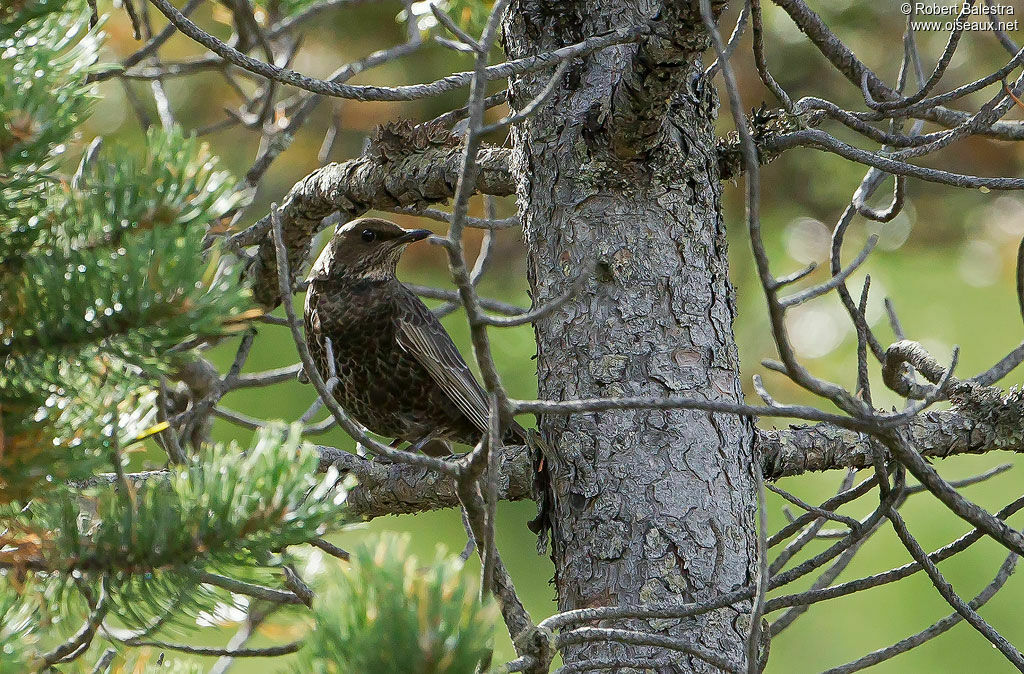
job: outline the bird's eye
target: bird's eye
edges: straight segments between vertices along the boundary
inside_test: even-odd
[[[371,242],[375,240],[376,236],[372,230],[366,229],[361,232],[361,237],[364,242]]]

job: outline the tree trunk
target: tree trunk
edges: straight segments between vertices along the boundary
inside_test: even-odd
[[[579,272],[596,263],[593,281],[560,309],[543,317],[536,325],[540,398],[553,399],[670,394],[741,401],[737,352],[733,338],[734,292],[729,281],[714,130],[717,100],[701,74],[700,51],[707,42],[695,8],[663,7],[654,2],[521,0],[511,5],[505,27],[506,50],[517,59],[658,16],[666,22],[664,39],[609,49],[570,66],[560,87],[537,114],[512,131],[514,172],[529,255],[529,279],[537,303],[559,295]],[[556,452],[550,464],[554,502],[552,551],[559,608],[679,603],[707,599],[753,581],[756,555],[755,486],[751,424],[738,418],[696,412],[643,410],[544,418],[541,426]],[[693,621],[627,621],[626,626],[683,638],[743,664],[750,604],[715,612]],[[565,662],[651,655],[649,648],[602,643],[567,648]],[[515,79],[509,88],[512,107],[519,110],[544,87],[550,72]],[[714,667],[680,653],[663,671],[710,671]]]

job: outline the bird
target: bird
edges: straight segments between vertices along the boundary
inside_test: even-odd
[[[304,314],[306,342],[318,370],[325,381],[333,372],[337,379],[333,393],[341,408],[375,434],[394,439],[392,447],[408,441],[408,451],[440,456],[451,454],[451,442],[474,446],[488,430],[489,407],[486,394],[435,314],[395,276],[398,262],[407,245],[427,238],[433,233],[426,229],[406,229],[381,218],[362,218],[340,227],[310,269]],[[506,429],[504,440],[512,444],[527,445],[527,432],[513,420]],[[328,353],[333,351],[334,369],[328,363]]]
[[[396,267],[407,245],[426,239],[433,233],[426,229],[407,229],[382,218],[359,218],[340,227],[315,261],[309,274],[304,309],[305,342],[322,379],[337,378],[332,392],[339,405],[371,432],[393,440],[392,448],[407,442],[406,450],[438,457],[452,454],[451,442],[474,446],[488,431],[489,406],[487,396],[442,324],[426,305],[396,277]],[[539,515],[527,525],[539,536],[539,550],[553,526],[552,510],[553,498],[546,459],[550,449],[537,433],[529,433],[513,419],[504,430],[503,443],[528,446],[535,470],[533,485]],[[333,367],[327,360],[333,354]]]

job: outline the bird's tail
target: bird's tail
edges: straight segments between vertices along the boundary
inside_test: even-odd
[[[537,504],[537,516],[528,523],[529,530],[538,535],[538,553],[544,554],[549,536],[553,526],[553,511],[554,503],[549,468],[552,449],[536,429],[527,430],[514,421],[507,430],[511,443],[524,445],[528,448],[533,468],[533,497]]]

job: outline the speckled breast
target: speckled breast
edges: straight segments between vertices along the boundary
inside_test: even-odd
[[[396,303],[402,297],[379,284],[349,284],[319,280],[312,283],[306,305],[307,342],[322,375],[326,380],[330,375],[326,360],[325,337],[331,339],[338,382],[334,396],[347,413],[378,435],[414,441],[428,434],[464,442],[470,438],[459,439],[472,432],[463,416],[445,396],[424,368],[398,345],[395,334]]]

